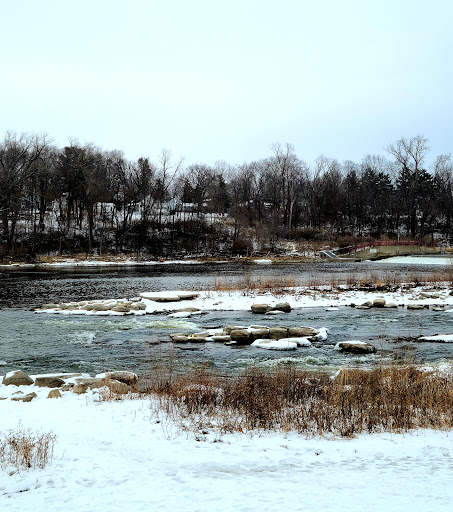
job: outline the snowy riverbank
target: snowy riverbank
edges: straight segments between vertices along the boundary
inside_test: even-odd
[[[12,512],[33,509],[39,511],[87,512],[132,510],[136,512],[161,511],[227,511],[236,510],[347,511],[351,510],[400,511],[409,506],[414,511],[450,511],[453,493],[450,483],[453,466],[453,437],[451,433],[422,430],[406,434],[383,434],[361,435],[353,439],[308,438],[295,434],[217,435],[179,431],[162,413],[156,416],[150,399],[97,403],[96,394],[79,395],[67,393],[58,399],[38,398],[27,404],[8,400],[0,401],[0,431],[17,428],[18,424],[43,432],[52,431],[57,437],[53,460],[47,467],[12,473],[0,472],[0,508]]]
[[[384,292],[376,291],[365,291],[350,289],[338,289],[332,290],[327,286],[320,286],[316,289],[305,287],[292,288],[277,294],[269,293],[256,293],[238,290],[226,291],[184,291],[144,292],[139,297],[78,302],[59,304],[43,309],[36,309],[40,313],[54,313],[66,315],[123,315],[127,314],[138,315],[180,311],[190,307],[199,311],[242,311],[251,309],[252,304],[259,303],[265,303],[274,306],[278,303],[287,302],[292,309],[321,307],[329,309],[333,307],[358,306],[366,302],[372,302],[377,299],[385,299],[386,303],[398,306],[418,305],[425,306],[439,306],[447,308],[453,306],[453,295],[450,295],[450,288],[446,283],[435,287],[429,286],[399,287],[393,291]],[[108,305],[112,307],[123,304],[142,304],[141,309],[132,309],[125,311],[86,309],[93,305]],[[195,310],[191,314],[198,314]]]

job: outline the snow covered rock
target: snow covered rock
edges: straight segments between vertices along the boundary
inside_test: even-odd
[[[283,338],[277,341],[284,342],[296,343],[297,347],[308,347],[312,346],[312,344],[308,338],[304,337],[290,337],[286,338]]]
[[[318,330],[318,332],[311,338],[319,341],[323,341],[327,340],[328,334],[329,334],[329,330],[327,328],[323,327]]]
[[[33,399],[37,397],[37,394],[33,392],[23,395],[23,394],[16,396],[14,396],[10,399],[13,401],[27,402],[31,402]]]
[[[275,350],[295,350],[298,346],[296,342],[283,339],[276,340],[274,339],[258,339],[253,342],[252,345],[262,349]]]
[[[24,372],[20,370],[12,371],[6,374],[3,379],[2,383],[5,385],[14,385],[18,386],[25,385],[31,385],[34,381]]]
[[[356,340],[351,340],[349,341],[345,341],[337,343],[334,348],[339,351],[344,352],[356,354],[364,354],[375,353],[376,349],[373,345],[369,343]]]
[[[48,398],[61,398],[61,394],[59,390],[57,389],[52,389],[49,393],[47,397]]]

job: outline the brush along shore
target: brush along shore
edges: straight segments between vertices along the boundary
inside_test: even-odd
[[[106,373],[93,378],[87,375],[51,374],[31,377],[20,371],[11,372],[4,377],[0,389],[0,399],[21,402],[39,401],[46,398],[60,398],[64,401],[85,393],[102,402],[149,398],[154,414],[163,414],[180,430],[194,433],[213,431],[223,434],[238,432],[274,431],[283,432],[295,431],[307,435],[331,434],[348,437],[364,432],[401,432],[421,428],[449,430],[453,427],[453,366],[436,369],[423,368],[410,364],[399,365],[378,366],[370,370],[344,369],[332,376],[324,372],[314,373],[288,368],[280,370],[268,371],[252,368],[236,376],[225,376],[202,369],[181,375],[175,375],[164,369],[139,377],[132,373],[123,371]]]

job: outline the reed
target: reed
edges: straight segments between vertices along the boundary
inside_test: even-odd
[[[294,431],[307,435],[333,434],[347,437],[363,432],[401,432],[419,428],[448,429],[453,428],[453,375],[422,370],[411,364],[383,366],[368,371],[358,370],[343,370],[333,379],[326,373],[313,374],[291,368],[269,372],[254,368],[236,376],[227,376],[210,373],[203,369],[186,375],[174,376],[166,382],[147,378],[146,388],[140,396],[152,395],[155,410],[165,412],[182,431],[196,433],[213,430],[220,433],[271,431]]]
[[[16,469],[43,468],[52,460],[56,437],[52,432],[42,433],[36,433],[19,425],[16,429],[12,429],[5,433],[0,433],[0,468],[5,469],[12,466]]]

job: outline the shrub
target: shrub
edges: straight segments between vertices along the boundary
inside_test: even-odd
[[[291,368],[270,372],[252,368],[237,376],[224,376],[201,371],[168,379],[165,384],[148,379],[145,393],[157,400],[156,410],[166,413],[182,430],[196,433],[213,429],[222,433],[268,431],[295,431],[307,435],[331,434],[349,436],[362,432],[399,432],[417,428],[451,429],[453,425],[453,375],[424,371],[410,364],[399,366],[378,367],[368,371],[344,370],[334,379],[325,373],[309,373]]]
[[[30,429],[26,429],[19,425],[16,429],[12,429],[5,433],[0,433],[0,467],[4,469],[11,465],[17,469],[43,468],[52,460],[54,447],[56,440],[56,436],[52,432],[42,433],[33,433]]]

